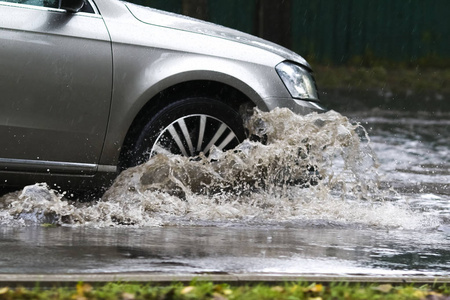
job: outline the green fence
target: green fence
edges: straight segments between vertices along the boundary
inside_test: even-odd
[[[297,21],[293,22],[293,48],[306,55],[315,57],[317,61],[325,62],[341,63],[360,58],[370,64],[370,60],[382,60],[406,62],[419,62],[425,59],[448,59],[450,55],[450,19],[448,15],[450,11],[450,1],[446,0],[378,0],[374,1],[366,0],[338,0],[333,1],[294,1],[294,12]]]
[[[391,62],[411,64],[433,64],[441,66],[450,66],[450,0],[444,0],[243,0],[132,0],[137,3],[161,9],[198,17],[262,37],[281,44],[301,54],[314,62],[335,64],[352,63],[370,64]]]

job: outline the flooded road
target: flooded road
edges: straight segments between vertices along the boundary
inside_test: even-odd
[[[1,228],[0,233],[0,246],[2,250],[0,269],[2,274],[40,274],[121,273],[138,272],[164,274],[217,274],[240,273],[271,274],[330,275],[349,276],[361,275],[370,276],[398,276],[402,275],[443,276],[450,274],[449,232],[433,231],[418,232],[414,231],[346,228],[294,227],[264,227],[160,227],[136,229],[132,228],[45,228],[39,227],[17,228]]]
[[[416,113],[373,110],[365,113],[348,113],[348,119],[335,113],[318,116],[297,117],[283,111],[260,115],[249,124],[267,143],[248,142],[229,154],[215,153],[213,159],[190,160],[170,157],[158,157],[144,166],[125,172],[100,201],[87,204],[70,202],[44,185],[31,186],[0,198],[0,273],[90,273],[137,272],[162,273],[263,273],[392,276],[411,275],[450,276],[450,114]],[[51,223],[57,227],[43,227]],[[366,134],[356,121],[366,129]]]

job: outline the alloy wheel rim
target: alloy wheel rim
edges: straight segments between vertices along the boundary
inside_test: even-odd
[[[176,120],[162,130],[158,136],[151,150],[150,157],[158,153],[169,154],[179,154],[189,157],[198,155],[203,152],[206,156],[213,146],[221,150],[227,150],[236,147],[240,142],[234,131],[224,122],[212,116],[204,114],[195,114],[184,116]]]

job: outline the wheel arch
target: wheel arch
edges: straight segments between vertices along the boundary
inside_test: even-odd
[[[118,168],[123,169],[127,162],[128,151],[133,148],[134,143],[142,129],[153,116],[162,109],[170,104],[185,98],[206,97],[221,101],[238,111],[243,104],[249,104],[253,106],[258,106],[264,109],[265,104],[254,95],[250,96],[233,86],[220,82],[212,80],[193,80],[182,82],[166,88],[155,95],[151,98],[142,106],[129,127],[123,142],[119,157]]]

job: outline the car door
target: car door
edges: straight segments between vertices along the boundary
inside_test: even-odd
[[[112,81],[112,59],[110,38],[102,18],[93,5],[88,4],[82,13],[69,13],[58,8],[58,0],[0,0],[0,171],[65,172],[95,172],[102,149],[106,130],[111,99]]]

